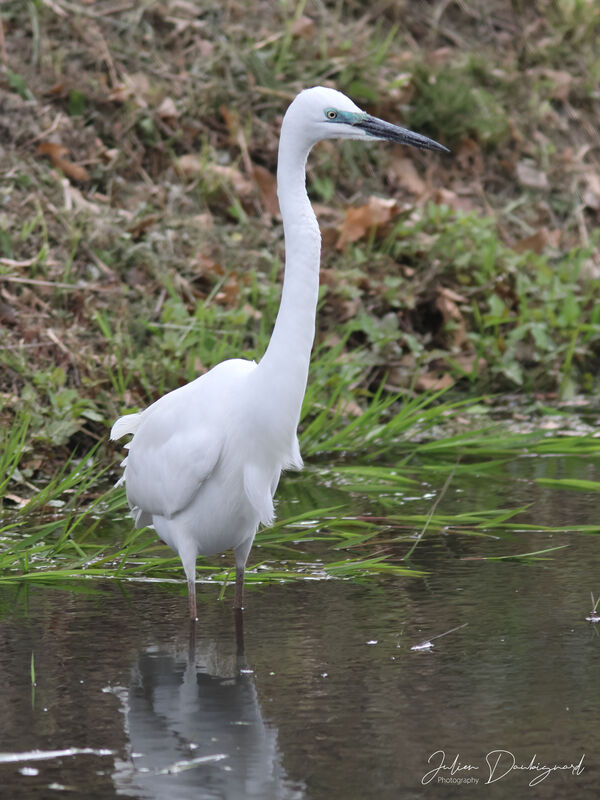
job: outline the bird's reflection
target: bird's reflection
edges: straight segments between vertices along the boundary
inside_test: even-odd
[[[129,688],[117,691],[123,706],[125,731],[129,738],[130,758],[115,763],[113,778],[119,794],[139,797],[175,800],[221,798],[301,798],[305,796],[301,787],[288,781],[282,767],[275,728],[263,720],[252,671],[247,667],[244,651],[243,619],[241,612],[236,614],[235,640],[223,641],[207,640],[196,634],[196,624],[191,624],[188,645],[182,652],[150,646],[141,652],[133,669]]]

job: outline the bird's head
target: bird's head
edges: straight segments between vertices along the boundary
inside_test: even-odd
[[[386,140],[425,149],[449,152],[446,147],[425,136],[386,122],[370,115],[363,111],[344,94],[334,89],[319,86],[307,89],[298,94],[288,109],[284,119],[284,126],[294,130],[296,136],[303,135],[310,146],[323,139],[354,139],[366,141],[379,140]]]

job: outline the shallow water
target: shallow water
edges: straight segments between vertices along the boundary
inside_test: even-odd
[[[426,537],[417,549],[412,565],[430,571],[424,578],[313,581],[248,588],[242,632],[227,602],[218,602],[216,586],[199,585],[199,621],[194,638],[190,636],[182,587],[152,583],[80,582],[62,590],[37,585],[0,587],[0,797],[45,797],[223,798],[351,798],[491,797],[597,798],[600,778],[599,722],[600,628],[584,619],[590,610],[590,591],[600,592],[598,539],[596,535],[527,533],[495,541],[455,535]],[[591,466],[572,460],[522,459],[489,480],[459,482],[447,499],[446,508],[477,508],[533,502],[528,518],[553,525],[597,523],[598,495],[542,491],[531,482],[538,474],[599,479]],[[568,543],[547,560],[527,563],[478,560],[482,557],[535,550]],[[545,775],[541,766],[573,766]],[[466,623],[464,627],[436,640],[432,637]],[[430,640],[434,647],[410,649]],[[34,653],[35,687],[30,679]]]

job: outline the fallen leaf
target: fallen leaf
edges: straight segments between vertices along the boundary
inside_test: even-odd
[[[135,223],[127,228],[127,232],[131,235],[134,240],[138,239],[143,234],[159,220],[159,216],[155,214],[148,215],[139,220]]]
[[[208,167],[208,173],[217,176],[222,180],[226,181],[232,185],[240,197],[247,197],[252,194],[253,188],[251,184],[237,168],[231,166],[215,164],[210,164]]]
[[[313,20],[306,16],[301,16],[293,21],[291,28],[292,36],[307,39],[313,39],[315,32],[315,24]]]
[[[224,105],[221,105],[219,110],[225,121],[231,142],[236,142],[240,125],[238,113],[228,108]]]
[[[545,228],[541,228],[530,236],[516,242],[513,246],[513,250],[518,253],[528,251],[532,251],[540,255],[547,247],[551,247],[555,249],[559,246],[561,233],[559,229],[551,231]]]
[[[435,301],[435,307],[441,313],[445,326],[449,321],[454,323],[451,330],[452,342],[453,346],[459,348],[467,341],[466,328],[466,323],[456,302],[464,302],[464,298],[449,289],[443,287],[438,290],[438,294]]]
[[[441,376],[436,373],[428,373],[430,374],[420,375],[416,382],[416,389],[419,391],[437,391],[443,389],[450,388],[455,382],[450,373],[445,373]]]
[[[192,219],[194,226],[199,229],[206,230],[213,228],[214,224],[214,219],[211,213],[207,212],[195,215]]]
[[[224,283],[219,291],[215,295],[214,300],[221,305],[230,308],[237,304],[240,289],[238,280],[235,275],[231,275]]]
[[[176,119],[178,116],[178,112],[176,108],[174,100],[170,97],[166,96],[163,100],[157,110],[158,116],[163,119]]]
[[[16,494],[7,492],[4,496],[5,498],[20,507],[25,506],[29,502],[27,498],[24,498]]]
[[[38,147],[38,153],[41,155],[48,155],[53,163],[55,159],[59,159],[67,155],[68,149],[64,146],[54,142],[46,141],[41,141]]]
[[[77,188],[71,185],[67,179],[62,179],[61,181],[64,194],[65,210],[69,211],[73,210],[77,211],[84,210],[94,214],[100,213],[100,207],[96,204],[87,200]]]
[[[588,172],[585,177],[588,186],[583,190],[582,197],[583,201],[586,206],[595,210],[600,210],[600,176],[596,173],[592,172]]]
[[[240,197],[245,198],[251,196],[253,191],[253,186],[237,168],[231,166],[216,164],[208,161],[202,156],[198,154],[184,154],[177,159],[176,164],[178,169],[185,178],[192,179],[202,176],[208,184],[214,183],[213,189],[218,188],[218,184],[225,182],[231,185]]]
[[[185,178],[194,178],[202,174],[206,164],[206,159],[197,154],[184,154],[178,158],[176,163],[177,167]]]
[[[437,205],[444,205],[455,211],[462,211],[468,213],[473,211],[473,205],[466,197],[461,197],[455,192],[449,189],[442,187],[436,188],[431,197],[432,201]]]
[[[272,216],[279,216],[279,204],[277,194],[277,184],[276,177],[267,169],[259,165],[254,165],[252,170],[254,179],[257,184],[263,207]]]
[[[475,353],[464,353],[453,357],[453,361],[467,374],[472,374],[476,364],[476,373],[479,374],[487,368],[487,361],[481,356],[478,357]]]
[[[53,165],[69,178],[79,182],[84,182],[89,181],[90,177],[88,171],[82,166],[74,163],[64,158],[68,151],[66,147],[54,142],[42,141],[38,147],[38,153],[41,155],[47,155],[50,159]]]
[[[185,14],[191,19],[195,19],[198,15],[198,7],[196,2],[191,2],[191,0],[175,0],[171,5],[173,9],[178,13]]]
[[[519,161],[516,166],[517,177],[521,185],[527,188],[531,188],[540,190],[544,190],[548,188],[548,181],[546,173],[540,170],[529,161]]]
[[[393,159],[391,170],[398,183],[410,192],[418,196],[424,193],[427,186],[417,171],[413,161],[408,158],[400,158]]]
[[[130,99],[134,99],[139,107],[144,108],[148,106],[147,98],[150,92],[150,82],[146,74],[140,72],[126,75],[124,77],[123,83],[116,85],[109,94],[110,101],[123,103]]]
[[[456,152],[456,160],[463,171],[469,171],[474,172],[479,175],[484,172],[484,160],[480,145],[475,139],[468,137],[460,142]]]
[[[8,324],[12,325],[17,323],[18,318],[13,307],[4,301],[0,300],[0,320],[4,325]]]
[[[258,309],[246,302],[242,307],[242,309],[249,318],[256,320],[262,319],[263,313]]]
[[[344,414],[356,417],[362,416],[364,412],[357,402],[351,399],[342,399],[339,405],[340,411]]]
[[[439,294],[452,301],[456,303],[463,303],[467,302],[466,298],[462,295],[456,292],[448,287],[443,287],[439,289]]]
[[[539,70],[538,74],[548,79],[553,85],[551,96],[564,102],[567,102],[569,95],[573,77],[569,72],[562,71],[544,68]]]
[[[343,222],[340,229],[340,234],[336,246],[339,251],[349,242],[357,241],[374,228],[378,228],[389,221],[398,210],[397,200],[371,196],[365,205],[354,208],[348,208]]]

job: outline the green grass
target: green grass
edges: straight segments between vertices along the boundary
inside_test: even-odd
[[[240,26],[235,3],[171,4],[155,9],[128,3],[106,15],[92,4],[74,4],[66,17],[45,3],[6,3],[0,12],[5,37],[3,102],[8,106],[6,168],[0,177],[0,494],[0,579],[49,581],[96,576],[132,578],[181,577],[180,564],[148,533],[114,521],[126,511],[122,492],[103,492],[116,475],[117,451],[106,442],[111,422],[125,410],[140,408],[228,357],[260,358],[277,314],[284,256],[281,226],[252,170],[258,166],[275,175],[278,125],[285,106],[301,86],[330,82],[378,116],[423,130],[454,149],[449,158],[356,143],[317,147],[308,162],[308,188],[319,208],[324,244],[317,336],[301,424],[302,452],[315,471],[285,481],[299,493],[299,507],[317,509],[305,519],[282,498],[280,521],[257,540],[269,557],[248,581],[284,580],[315,575],[407,574],[423,542],[446,534],[487,538],[530,531],[525,510],[480,500],[458,510],[446,504],[461,481],[493,481],[520,458],[538,456],[537,489],[596,492],[596,481],[555,471],[559,458],[593,461],[598,451],[593,422],[569,415],[569,407],[550,405],[599,390],[600,332],[597,167],[600,63],[596,42],[599,13],[592,3],[490,5],[489,14],[447,2],[389,4],[377,14],[348,3],[278,5],[259,0]],[[362,207],[373,195],[397,200],[386,224],[374,224],[340,250],[337,245],[348,210]],[[89,180],[70,178],[34,149],[47,132],[68,149],[67,161],[87,168]],[[327,557],[298,569],[299,553],[326,542]],[[92,22],[106,48],[102,62],[82,33]],[[202,573],[224,582],[229,571],[207,561]],[[519,402],[500,411],[496,394],[519,392]],[[425,494],[418,509],[397,506],[399,497]],[[402,159],[409,157],[416,173],[409,182]],[[438,378],[448,391],[431,390]]]
[[[493,492],[488,491],[488,508],[462,498],[458,509],[455,487],[487,486],[491,475],[502,476],[507,465],[551,453],[558,459],[580,458],[594,464],[598,454],[597,442],[593,437],[511,433],[503,423],[439,437],[440,428],[470,407],[464,403],[443,402],[436,396],[409,401],[401,413],[393,415],[391,403],[375,397],[367,412],[344,426],[336,404],[313,417],[307,412],[303,444],[310,463],[305,473],[283,479],[277,523],[257,535],[248,570],[249,584],[314,579],[372,579],[377,576],[417,578],[425,573],[419,559],[421,544],[452,536],[482,541],[476,560],[517,560],[528,564],[553,555],[562,545],[523,550],[518,543],[520,535],[598,534],[600,526],[536,525],[527,518],[528,507],[492,507]],[[180,561],[149,529],[135,530],[129,519],[123,489],[92,492],[102,481],[102,462],[96,449],[62,467],[31,500],[18,507],[6,504],[0,530],[0,583],[27,581],[49,585],[86,579],[177,580],[184,583]],[[597,481],[551,477],[554,460],[538,459],[550,475],[535,478],[540,487],[598,491]],[[225,585],[232,580],[228,557],[225,567],[220,559],[198,559],[198,580]],[[25,448],[26,437],[10,434],[13,455],[4,457],[8,476],[18,470],[20,448]],[[510,551],[498,554],[496,543],[503,540]],[[318,506],[313,497],[325,497],[331,504]]]
[[[261,357],[278,305],[283,249],[280,221],[268,210],[252,170],[258,165],[274,176],[279,118],[298,88],[321,82],[336,84],[375,114],[419,128],[453,146],[451,159],[352,142],[317,148],[309,160],[309,189],[322,208],[324,277],[310,399],[313,409],[355,404],[365,412],[377,387],[386,386],[376,409],[399,391],[406,395],[439,377],[465,395],[507,391],[558,393],[562,399],[597,390],[600,331],[596,184],[586,179],[596,174],[599,59],[594,43],[599,13],[587,3],[534,3],[488,12],[500,21],[498,31],[475,12],[443,3],[390,5],[380,14],[360,13],[350,4],[273,5],[260,0],[241,27],[233,9],[214,2],[156,13],[136,4],[104,14],[77,2],[66,17],[44,3],[7,3],[1,10],[6,42],[6,99],[13,104],[6,169],[1,176],[0,280],[8,323],[0,328],[0,426],[16,425],[21,412],[29,418],[28,438],[63,461],[104,438],[111,421],[126,407],[140,407],[228,356]],[[398,200],[390,219],[340,250],[336,245],[347,209],[360,207],[373,195]],[[71,162],[87,166],[89,181],[69,180],[31,147],[60,115],[64,129],[58,134]],[[548,180],[546,189],[519,184],[515,170],[523,161]],[[106,71],[82,32],[91,19],[106,46]],[[398,159],[410,157],[423,188],[408,189]],[[317,418],[307,448],[323,443]],[[163,101],[171,101],[175,117],[160,115]],[[184,155],[200,168],[188,172],[180,167]],[[519,33],[525,28],[532,33],[524,51]],[[25,467],[24,478],[35,476],[36,467]]]

